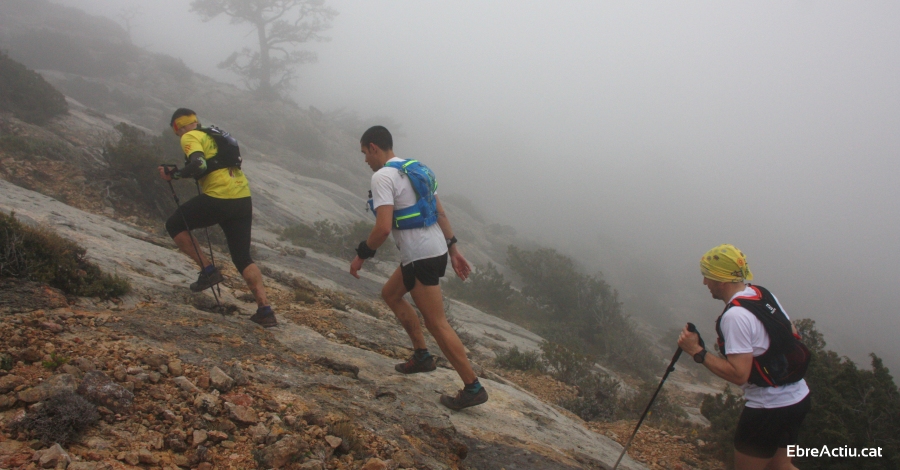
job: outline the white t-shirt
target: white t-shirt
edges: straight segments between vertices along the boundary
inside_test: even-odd
[[[749,310],[739,306],[732,306],[723,316],[720,324],[725,343],[725,348],[728,354],[752,353],[754,358],[762,355],[768,348],[770,344],[769,336],[760,320],[755,317]],[[746,406],[750,408],[778,408],[793,405],[804,399],[810,391],[804,379],[797,382],[776,387],[761,387],[748,383],[741,386],[747,401]],[[735,297],[755,296],[756,292],[748,286],[729,300],[729,304]],[[779,308],[784,312],[783,308],[779,302]]]
[[[392,229],[392,234],[401,255],[401,264],[405,265],[413,261],[440,256],[448,252],[447,244],[439,225],[436,223],[431,226],[406,230]],[[383,205],[393,205],[395,211],[415,205],[416,201],[416,194],[408,178],[397,169],[389,167],[384,167],[373,174],[371,181],[371,187],[373,199],[373,206],[376,210]],[[388,161],[405,161],[396,157]]]

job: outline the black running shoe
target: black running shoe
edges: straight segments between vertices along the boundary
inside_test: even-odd
[[[250,320],[266,328],[276,327],[278,323],[274,313],[270,306],[266,306],[258,309],[256,313],[250,317]]]
[[[483,386],[478,392],[472,393],[463,389],[459,391],[455,397],[444,395],[440,396],[440,402],[446,407],[456,411],[459,411],[466,408],[482,404],[488,401],[488,395],[486,390]]]
[[[207,274],[203,271],[200,272],[198,280],[190,285],[190,290],[193,292],[200,292],[224,281],[224,277],[218,269],[214,267],[213,271],[209,274]]]
[[[436,362],[437,356],[431,355],[422,360],[417,360],[415,354],[413,354],[408,361],[395,365],[395,370],[404,374],[410,374],[434,371],[436,368]]]

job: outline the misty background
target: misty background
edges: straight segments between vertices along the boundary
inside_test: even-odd
[[[614,3],[349,1],[328,0],[327,4],[339,12],[325,42],[304,45],[318,54],[319,62],[301,66],[293,99],[300,105],[383,118],[394,133],[397,156],[424,160],[438,174],[443,194],[465,194],[488,217],[579,260],[589,273],[600,272],[619,291],[627,312],[637,317],[665,319],[667,328],[693,320],[705,336],[714,337],[713,322],[723,304],[710,298],[698,271],[699,256],[715,245],[732,242],[746,253],[757,284],[771,288],[792,318],[813,318],[833,349],[868,367],[868,352],[879,354],[896,374],[900,367],[900,318],[898,227],[898,108],[900,69],[900,4],[889,2],[756,2],[752,6],[703,2],[668,4],[645,2]],[[234,50],[255,44],[250,25],[231,25],[225,17],[203,23],[186,1],[56,0],[122,22],[123,11],[139,12],[128,21],[134,44],[180,58],[193,70],[236,85],[237,77],[215,67]],[[203,103],[184,103],[202,115]]]

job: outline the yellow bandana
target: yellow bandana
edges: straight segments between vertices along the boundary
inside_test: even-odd
[[[722,244],[708,251],[701,259],[700,264],[701,272],[704,277],[715,281],[726,282],[739,282],[752,280],[753,276],[749,269],[748,263],[744,254],[731,244]]]
[[[196,115],[192,114],[193,115],[179,117],[174,121],[173,128],[176,132],[181,128],[190,124],[198,122],[198,119]]]

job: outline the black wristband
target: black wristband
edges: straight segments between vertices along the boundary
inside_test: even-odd
[[[374,257],[377,250],[369,248],[365,239],[359,245],[356,250],[357,255],[362,259],[368,259]]]
[[[448,248],[454,244],[456,244],[458,241],[456,237],[454,235],[453,237],[447,240],[446,240]]]

